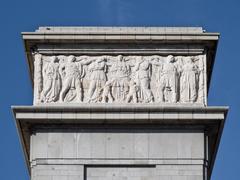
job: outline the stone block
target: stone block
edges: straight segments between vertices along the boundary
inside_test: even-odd
[[[76,142],[77,154],[77,158],[82,158],[91,157],[91,134],[87,133],[77,133],[76,136]]]
[[[64,134],[57,132],[53,133],[48,133],[48,142],[47,157],[50,158],[62,158],[62,146],[63,148],[62,139],[62,135]]]
[[[31,149],[30,151],[31,157],[30,159],[32,160],[36,158],[45,158],[47,157],[48,149],[48,134],[46,133],[35,133],[31,135]]]

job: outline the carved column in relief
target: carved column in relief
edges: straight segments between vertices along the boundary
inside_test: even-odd
[[[43,86],[42,71],[42,55],[38,53],[34,53],[36,54],[33,54],[34,58],[34,104],[39,104],[41,100],[40,99]]]
[[[206,73],[205,70],[207,68],[203,68],[205,67],[205,63],[206,55],[202,56],[200,56],[199,59],[199,65],[198,63],[199,70],[199,74],[198,79],[199,83],[198,92],[198,102],[200,103],[204,103],[206,106],[205,91],[205,86],[204,86],[206,82],[205,83],[205,78],[204,74]]]

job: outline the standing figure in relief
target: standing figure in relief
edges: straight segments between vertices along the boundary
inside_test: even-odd
[[[41,101],[44,102],[48,103],[49,102],[55,102],[58,100],[61,87],[61,79],[59,71],[59,64],[55,62],[58,60],[56,56],[52,56],[49,63],[47,63],[44,65],[42,73],[43,73],[43,89],[41,95]]]
[[[153,96],[152,92],[150,88],[150,84],[151,70],[151,66],[148,60],[144,60],[141,56],[141,59],[137,63],[134,70],[135,70],[136,74],[136,80],[137,84],[139,87],[139,101],[144,103],[148,103],[153,102]]]
[[[102,98],[102,92],[104,88],[105,84],[107,80],[106,73],[107,69],[106,62],[106,58],[107,57],[103,56],[97,59],[88,66],[88,70],[90,74],[90,79],[89,77],[90,83],[88,93],[88,102],[98,102],[102,101],[101,96]]]
[[[63,85],[62,90],[60,94],[60,101],[65,101],[69,102],[74,100],[75,98],[77,102],[82,102],[82,96],[83,92],[82,87],[82,78],[84,77],[85,73],[84,69],[83,68],[83,64],[86,64],[82,62],[76,62],[76,57],[72,55],[71,55],[67,57],[67,62],[62,64],[60,67],[60,71],[63,77]]]
[[[137,95],[138,91],[138,86],[137,88],[136,81],[135,83],[132,79],[129,84],[129,92],[126,98],[126,102],[128,103],[132,101],[133,103],[137,103],[138,101]]]
[[[118,55],[120,56],[117,56],[117,61],[113,63],[109,73],[112,78],[111,80],[112,82],[112,94],[115,101],[116,102],[124,102],[126,98],[129,88],[129,83],[130,67],[126,62],[122,55]]]
[[[177,99],[177,83],[178,75],[176,66],[174,65],[175,59],[172,55],[168,55],[170,56],[167,56],[166,61],[162,64],[162,68],[160,69],[159,86],[159,102],[165,102],[176,103]]]
[[[183,60],[185,60],[185,62],[182,66],[181,74],[180,79],[180,102],[195,102],[197,98],[197,77],[198,70],[197,66],[193,63],[193,57],[187,57]]]
[[[102,98],[101,102],[105,103],[109,102],[107,103],[112,103],[113,102],[113,98],[111,92],[112,83],[109,81],[107,81],[103,89]]]
[[[160,93],[161,86],[160,85],[160,81],[162,73],[161,73],[163,68],[163,64],[164,58],[161,56],[154,55],[150,57],[150,59],[152,67],[152,75],[150,85],[153,93],[154,99],[155,102],[159,102],[158,101],[162,102],[163,101],[159,101],[161,100],[163,95],[161,94],[163,93]]]

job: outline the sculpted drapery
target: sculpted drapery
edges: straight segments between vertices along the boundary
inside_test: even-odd
[[[55,62],[57,62],[57,58],[58,57],[55,56],[51,57],[51,61],[44,66],[43,69],[42,74],[43,72],[43,84],[44,84],[41,96],[41,100],[44,102],[54,102],[58,100],[61,87],[61,77],[59,71],[59,64]]]
[[[180,79],[180,98],[181,102],[195,102],[197,98],[197,87],[198,89],[197,78],[198,68],[193,62],[194,58],[190,57],[186,57],[186,62],[182,67]]]

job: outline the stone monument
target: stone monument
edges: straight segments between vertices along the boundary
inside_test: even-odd
[[[218,33],[209,33],[198,27],[41,27],[34,32],[22,32],[34,93],[33,106],[12,106],[31,180],[209,180],[211,175],[228,108],[224,107],[207,105],[207,97],[219,35]]]

